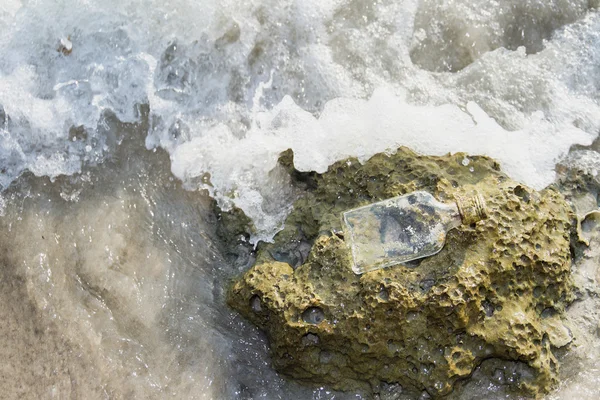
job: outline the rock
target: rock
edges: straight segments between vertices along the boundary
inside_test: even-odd
[[[499,171],[497,163],[490,158],[470,156],[469,166],[460,164],[466,155],[461,153],[439,157],[421,156],[401,147],[394,155],[378,154],[362,165],[355,159],[340,161],[323,174],[300,174],[306,194],[297,201],[282,230],[271,243],[259,246],[255,265],[235,282],[229,292],[228,303],[268,334],[274,367],[283,374],[309,384],[326,384],[338,390],[380,390],[378,382],[401,385],[403,393],[428,394],[435,398],[450,393],[455,383],[470,376],[483,360],[492,358],[520,361],[534,372],[519,385],[527,396],[546,392],[556,383],[558,364],[552,353],[548,335],[553,335],[557,344],[568,344],[555,328],[543,322],[547,318],[558,318],[572,298],[570,239],[575,229],[575,215],[559,192],[551,188],[538,192],[511,180]],[[444,249],[438,254],[409,265],[400,265],[359,275],[352,273],[350,254],[341,230],[340,213],[348,209],[410,192],[425,189],[441,201],[451,202],[455,196],[481,193],[486,199],[489,218],[474,225],[461,227],[449,232]],[[299,259],[285,254],[291,243],[308,243],[312,245],[306,259],[295,269],[287,261]]]

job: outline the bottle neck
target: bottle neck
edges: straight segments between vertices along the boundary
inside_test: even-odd
[[[441,207],[442,211],[442,221],[447,231],[455,228],[462,225],[463,221],[459,208],[456,203],[451,204],[445,204]]]

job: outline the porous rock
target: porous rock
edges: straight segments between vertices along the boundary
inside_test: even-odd
[[[401,385],[404,391],[439,397],[450,393],[456,382],[466,378],[486,359],[510,360],[525,364],[533,372],[531,377],[518,383],[518,389],[531,397],[547,391],[556,383],[558,363],[551,349],[569,344],[563,335],[553,343],[564,307],[572,300],[570,240],[575,215],[560,193],[552,188],[537,192],[508,178],[491,158],[468,156],[462,153],[438,157],[421,156],[401,147],[393,154],[378,154],[363,164],[354,158],[334,163],[325,174],[302,174],[292,169],[292,153],[283,154],[281,161],[307,193],[296,202],[282,230],[271,243],[260,245],[255,265],[235,282],[229,292],[229,304],[266,332],[269,337],[274,367],[283,374],[310,384],[326,384],[336,389],[377,392],[381,383]],[[482,194],[487,203],[488,219],[450,231],[442,251],[421,261],[357,275],[351,269],[351,256],[342,231],[340,215],[345,210],[411,192],[425,189],[441,201],[450,202],[458,195]]]

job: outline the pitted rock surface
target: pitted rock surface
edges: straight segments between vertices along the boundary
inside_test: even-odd
[[[229,292],[229,304],[266,332],[270,341],[274,367],[286,375],[310,384],[326,384],[336,389],[377,391],[381,383],[401,385],[404,393],[427,393],[435,398],[450,393],[456,382],[468,378],[475,368],[487,359],[510,360],[525,364],[532,373],[515,384],[522,393],[533,396],[548,391],[556,382],[558,363],[552,352],[553,348],[567,345],[560,318],[572,298],[570,239],[574,228],[574,214],[562,195],[552,188],[537,192],[506,177],[493,159],[468,156],[462,153],[439,157],[421,156],[401,147],[394,155],[378,154],[363,164],[354,159],[337,162],[325,174],[301,174],[293,170],[291,153],[284,154],[281,161],[306,190],[273,243],[260,245],[255,265],[235,282]],[[478,192],[485,197],[489,217],[481,222],[449,231],[444,249],[438,254],[409,265],[400,265],[359,275],[353,274],[350,253],[341,230],[340,213],[346,210],[416,190],[427,190],[442,202],[452,202],[455,196],[467,196]]]

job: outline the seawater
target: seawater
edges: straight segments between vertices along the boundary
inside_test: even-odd
[[[298,1],[21,1],[7,0],[0,5],[0,230],[2,358],[9,361],[1,389],[8,397],[45,398],[361,398],[361,393],[334,393],[325,388],[307,388],[285,380],[270,369],[266,338],[223,305],[226,283],[245,268],[251,254],[224,255],[215,231],[217,210],[237,206],[252,218],[256,229],[249,241],[270,240],[280,227],[297,195],[276,163],[280,151],[293,148],[298,170],[323,172],[332,162],[351,155],[361,160],[404,145],[427,155],[458,151],[493,156],[509,176],[539,190],[555,180],[555,167],[573,145],[590,146],[600,131],[600,19],[597,0],[505,1],[362,0]],[[597,398],[599,360],[596,303],[585,300],[573,306],[572,317],[579,333],[576,350],[566,356],[563,386],[550,398]],[[505,396],[501,383],[480,381],[461,391],[462,398]],[[576,271],[592,293],[598,289],[596,266],[592,261]],[[382,391],[381,398],[401,398],[399,393]]]

